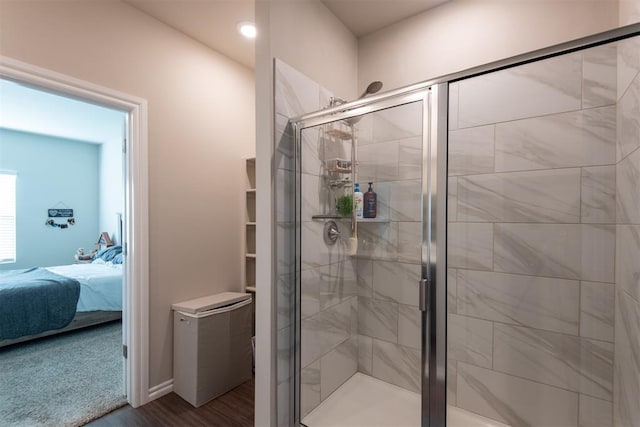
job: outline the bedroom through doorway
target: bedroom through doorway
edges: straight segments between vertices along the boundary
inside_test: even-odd
[[[127,402],[127,364],[123,354],[127,294],[125,284],[127,258],[123,252],[127,217],[125,204],[127,112],[66,96],[16,81],[0,78],[0,366],[0,423],[4,426],[81,425]]]

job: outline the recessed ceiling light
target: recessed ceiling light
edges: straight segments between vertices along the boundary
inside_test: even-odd
[[[244,21],[246,22],[240,22],[237,26],[239,32],[244,36],[252,39],[256,37],[257,33],[257,31],[254,23],[252,22]]]

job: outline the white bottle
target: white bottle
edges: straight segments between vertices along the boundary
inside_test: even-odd
[[[355,186],[353,198],[354,202],[356,215],[356,219],[362,219],[363,217],[363,210],[364,206],[363,201],[363,194],[360,190],[359,185],[359,183],[356,183]]]

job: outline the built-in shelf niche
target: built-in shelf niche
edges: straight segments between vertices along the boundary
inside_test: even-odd
[[[256,227],[254,226],[247,226],[246,229],[246,252],[250,254],[255,254],[256,252]]]
[[[246,292],[256,292],[256,227],[256,187],[255,158],[245,158],[243,163],[244,173],[244,209],[245,215],[243,229],[244,238],[242,247],[243,255],[242,282]]]
[[[245,261],[246,269],[246,286],[255,288],[255,275],[256,259],[254,258],[247,257]]]
[[[252,191],[247,191],[245,196],[246,202],[246,223],[256,223],[256,195],[255,190]]]
[[[245,188],[255,190],[256,186],[255,171],[255,158],[246,158],[245,161],[245,172],[246,170],[245,177],[246,177],[245,182]]]

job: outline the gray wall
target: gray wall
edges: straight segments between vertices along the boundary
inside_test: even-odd
[[[100,179],[100,218],[99,225],[100,231],[105,231],[109,233],[113,241],[117,244],[123,243],[118,240],[118,228],[117,213],[124,214],[124,156],[122,150],[122,138],[118,139],[110,140],[100,145],[100,163],[99,167]],[[124,112],[123,114],[121,128],[124,128]]]
[[[2,270],[72,264],[77,249],[81,247],[88,251],[94,248],[99,234],[98,222],[99,212],[99,145],[95,144],[4,129],[0,129],[0,169],[17,172],[16,189],[16,263],[0,265]],[[47,208],[66,207],[74,209],[75,225],[65,229],[46,226],[44,222],[48,219]],[[67,223],[65,218],[56,218],[55,223]]]

